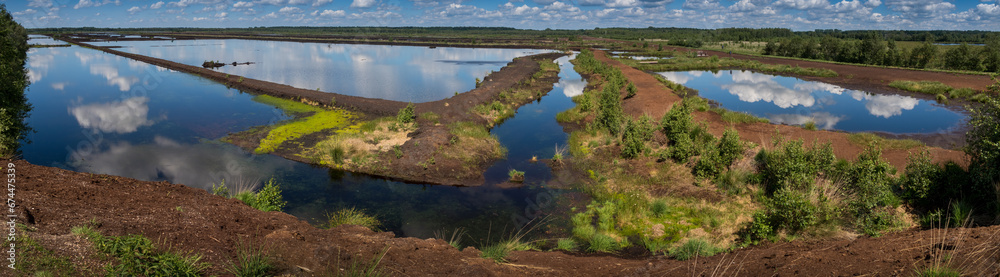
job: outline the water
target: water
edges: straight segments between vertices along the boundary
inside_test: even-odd
[[[112,42],[95,42],[94,45],[109,46],[123,46],[117,50],[160,58],[195,66],[201,66],[203,62],[211,60],[230,64],[216,69],[221,72],[288,85],[299,88],[366,97],[419,103],[440,100],[475,88],[475,78],[482,79],[489,73],[500,69],[516,57],[551,51],[549,50],[438,47],[434,49],[426,47],[375,45],[311,43],[227,39],[223,40],[134,41]],[[231,66],[232,62],[252,62],[255,64]]]
[[[254,97],[204,79],[89,49],[74,46],[62,48],[36,48],[29,51],[30,85],[27,96],[34,109],[27,121],[36,132],[30,135],[31,143],[22,146],[24,158],[31,163],[85,172],[117,175],[151,181],[168,181],[206,190],[225,179],[230,187],[242,183],[257,183],[273,178],[282,186],[287,213],[316,224],[322,223],[327,213],[346,207],[356,207],[374,214],[383,222],[383,229],[404,236],[431,238],[435,232],[465,228],[474,238],[497,237],[504,229],[511,230],[535,215],[540,206],[550,207],[562,192],[535,185],[511,189],[490,185],[479,187],[453,187],[395,182],[369,176],[310,166],[270,155],[257,155],[218,141],[228,133],[288,119],[288,115],[274,107],[255,102]],[[511,150],[511,160],[502,162],[529,171],[529,182],[535,183],[547,176],[548,169],[539,164],[522,166],[525,155],[551,155],[548,149],[556,144],[565,144],[565,134],[553,124],[554,114],[570,103],[565,95],[582,92],[583,83],[567,81],[559,83],[562,93],[553,92],[540,102],[522,108],[517,116],[493,130]],[[544,130],[523,122],[528,115],[551,120]],[[528,140],[518,141],[519,134],[535,133],[541,135],[543,131],[546,138],[535,145]],[[562,75],[579,77],[569,68],[564,67]]]
[[[887,94],[873,94],[862,91],[846,89],[827,83],[807,81],[795,78],[770,75],[745,71],[720,71],[715,73],[707,71],[690,71],[686,72],[663,72],[657,73],[672,81],[697,90],[700,96],[718,102],[721,107],[735,111],[745,112],[768,119],[777,124],[800,125],[813,121],[817,128],[853,132],[863,132],[876,131],[901,134],[946,132],[962,124],[965,120],[965,116],[942,106],[933,101],[923,100],[907,96]]]
[[[548,180],[552,177],[550,168],[544,163],[530,161],[533,156],[539,159],[551,159],[555,153],[557,147],[566,148],[568,137],[555,118],[556,114],[574,107],[571,97],[582,94],[586,83],[569,62],[573,57],[563,57],[556,60],[560,65],[559,81],[548,94],[537,101],[523,106],[519,108],[516,115],[491,130],[492,134],[496,135],[501,143],[510,149],[507,159],[496,163],[485,172],[486,182],[490,184],[503,182],[509,179],[508,172],[512,169],[520,170],[525,172],[525,183],[540,183]]]

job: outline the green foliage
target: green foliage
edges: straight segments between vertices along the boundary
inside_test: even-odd
[[[614,88],[611,84],[607,84],[600,95],[598,114],[595,120],[601,127],[609,131],[614,137],[620,134],[622,123],[626,120],[619,96],[619,88]]]
[[[256,209],[267,212],[272,211],[282,211],[287,202],[283,200],[280,187],[272,177],[265,185],[265,186],[255,193],[251,192],[242,194],[237,194],[235,198]]]
[[[260,141],[260,145],[255,150],[256,153],[270,153],[278,149],[285,141],[294,140],[306,135],[329,129],[346,127],[354,116],[352,113],[342,110],[328,110],[299,103],[292,101],[281,99],[283,103],[280,107],[284,108],[294,106],[290,111],[310,111],[314,113],[311,116],[301,119],[279,124],[269,131],[266,137]]]
[[[668,139],[676,144],[682,137],[686,137],[693,126],[690,103],[686,98],[683,102],[674,105],[661,119],[660,124],[662,131],[667,137]]]
[[[858,156],[858,160],[848,169],[846,182],[844,188],[852,195],[848,200],[846,214],[854,220],[855,227],[864,233],[871,236],[879,236],[882,232],[898,223],[891,210],[899,201],[891,190],[891,186],[895,181],[891,175],[895,173],[895,169],[881,158],[881,149],[877,144],[873,144],[868,147]]]
[[[231,261],[226,268],[226,271],[238,277],[259,277],[270,276],[277,267],[273,265],[264,245],[256,246],[248,242],[239,242],[237,245],[237,256],[235,261]]]
[[[952,87],[937,81],[906,81],[898,80],[890,83],[889,86],[903,90],[924,93],[932,95],[943,94],[947,93],[953,89]]]
[[[770,194],[782,188],[790,188],[798,190],[810,190],[815,178],[819,173],[829,171],[835,159],[832,149],[832,145],[828,143],[821,146],[814,144],[811,149],[804,148],[802,139],[783,143],[780,139],[776,139],[774,145],[776,150],[763,150],[759,152],[756,158],[758,166],[758,170],[762,177],[762,181],[765,186],[765,191]]]
[[[766,240],[772,240],[777,231],[772,228],[770,219],[767,213],[762,211],[758,211],[753,214],[752,220],[744,224],[736,233],[742,243],[748,245],[755,245]]]
[[[30,83],[25,65],[27,60],[27,52],[29,48],[27,41],[27,31],[15,21],[4,5],[0,3],[0,84],[4,84],[0,88],[0,157],[9,157],[16,156],[19,151],[19,141],[26,141],[31,130],[24,121],[33,107],[27,101],[25,91]]]
[[[378,231],[381,225],[381,223],[376,217],[368,215],[362,210],[359,209],[353,208],[344,208],[339,210],[332,214],[328,214],[326,228],[333,228],[342,225],[355,225],[364,227],[374,231]]]
[[[818,129],[816,124],[815,122],[810,120],[811,121],[807,121],[803,126],[803,129],[810,130],[814,131]]]
[[[648,115],[644,115],[638,120],[626,119],[626,126],[622,136],[622,146],[621,155],[623,158],[630,159],[636,158],[640,156],[648,150],[645,144],[645,142],[651,139],[655,131],[653,128],[653,121]]]
[[[627,94],[626,95],[625,99],[628,99],[634,97],[637,93],[637,89],[633,82],[632,84],[630,81],[626,87]]]
[[[404,124],[411,123],[415,120],[414,103],[408,103],[407,106],[399,110],[397,114],[397,122]]]
[[[3,270],[14,270],[16,276],[74,276],[81,275],[75,267],[70,258],[62,255],[57,255],[54,251],[47,249],[31,238],[33,230],[20,224],[13,227],[18,229],[14,240],[4,240],[12,247],[16,247],[16,263],[9,263],[11,267]],[[92,232],[96,232],[87,227],[83,227]],[[75,232],[78,227],[72,228]]]
[[[650,207],[650,211],[654,217],[660,217],[666,214],[669,208],[665,201],[661,200],[656,200],[651,203]]]
[[[198,254],[181,255],[173,252],[159,250],[148,238],[140,235],[126,235],[128,236],[108,237],[100,236],[92,240],[98,251],[116,259],[118,263],[105,266],[108,275],[113,276],[200,276],[211,264],[201,262],[202,256]]]
[[[738,112],[730,111],[725,109],[717,108],[713,108],[712,111],[717,113],[721,115],[722,120],[730,123],[737,124],[762,123],[768,123],[770,122],[767,118],[762,118],[743,112]]]
[[[602,233],[598,233],[593,235],[588,242],[589,243],[588,250],[594,252],[603,252],[607,253],[614,252],[620,249],[620,246],[618,241],[611,237]]]
[[[970,193],[973,201],[984,206],[992,206],[994,211],[1000,211],[998,194],[997,190],[1000,189],[1000,100],[995,97],[988,99],[980,108],[971,108],[971,115],[968,125],[970,129],[966,135],[967,144],[965,151],[970,158],[969,171],[972,185]]]
[[[524,171],[519,171],[515,169],[511,169],[508,173],[509,179],[512,182],[522,182],[524,181],[525,173]]]
[[[700,239],[690,239],[685,243],[677,247],[670,249],[669,254],[678,260],[684,261],[692,258],[703,257],[709,257],[714,255],[723,251],[723,249],[719,249],[707,241]]]
[[[908,159],[904,174],[900,179],[899,183],[902,190],[901,197],[906,200],[921,207],[929,205],[931,193],[939,179],[942,172],[941,168],[931,162],[931,156],[929,151],[925,150],[916,155],[911,154]]]
[[[562,238],[557,240],[557,245],[556,249],[567,251],[571,251],[569,252],[576,251],[579,247],[579,246],[575,240],[567,238]]]
[[[929,267],[922,270],[918,271],[916,276],[923,277],[956,277],[963,276],[959,270],[943,265],[939,266]]]

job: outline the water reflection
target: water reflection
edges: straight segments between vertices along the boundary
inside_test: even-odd
[[[70,113],[74,116],[81,127],[103,132],[126,133],[135,132],[139,127],[152,125],[154,122],[147,118],[149,110],[148,105],[149,98],[145,97],[133,97],[122,101],[85,105],[70,108]]]
[[[943,132],[959,125],[965,120],[964,116],[932,102],[899,95],[872,94],[861,91],[847,89],[827,83],[804,81],[796,78],[776,76],[745,71],[720,71],[713,73],[702,71],[684,72],[663,72],[659,74],[672,81],[698,90],[701,96],[718,102],[724,108],[749,113],[770,119],[773,123],[797,125],[813,122],[818,128],[851,131],[878,131],[894,133],[920,133]]]
[[[543,51],[520,49],[484,49],[439,47],[434,49],[424,47],[377,45],[351,45],[270,41],[236,40],[204,40],[197,43],[186,41],[169,42],[157,41],[100,42],[95,45],[116,45],[125,46],[119,50],[200,66],[204,61],[213,60],[226,63],[237,62],[254,62],[254,65],[225,66],[216,70],[226,73],[290,85],[299,88],[376,98],[413,102],[426,102],[451,97],[455,93],[474,89],[476,77],[481,79],[491,71],[498,70],[514,58]]]
[[[212,184],[227,180],[231,183],[238,179],[259,180],[268,178],[280,170],[289,170],[294,162],[282,159],[256,159],[250,154],[234,146],[218,144],[185,144],[160,136],[155,136],[151,144],[135,144],[125,141],[110,143],[109,147],[101,151],[87,151],[90,149],[78,149],[71,154],[77,162],[73,164],[77,170],[88,172],[114,175],[146,180],[164,180],[193,187],[211,190]]]

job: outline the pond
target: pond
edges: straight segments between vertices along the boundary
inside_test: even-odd
[[[535,214],[540,200],[556,201],[563,192],[539,186],[549,172],[538,163],[535,169],[521,164],[525,155],[552,155],[544,152],[554,145],[567,143],[561,128],[545,128],[551,134],[540,134],[533,125],[520,123],[523,116],[554,113],[569,101],[566,95],[554,92],[528,109],[522,108],[517,116],[494,131],[510,149],[510,160],[498,162],[530,171],[531,185],[520,188],[502,188],[492,185],[477,187],[454,187],[396,182],[370,176],[314,167],[271,155],[257,155],[218,141],[228,133],[289,119],[288,115],[274,107],[256,102],[253,96],[195,76],[169,70],[94,50],[74,46],[59,48],[36,48],[29,51],[30,86],[27,92],[28,100],[35,107],[26,121],[36,132],[30,135],[31,142],[22,146],[23,157],[31,163],[84,172],[116,175],[151,181],[167,181],[208,190],[225,180],[227,185],[260,184],[273,177],[281,186],[283,198],[288,202],[285,212],[315,224],[323,223],[326,213],[347,207],[355,207],[376,215],[383,223],[383,229],[400,235],[424,238],[433,237],[435,231],[449,232],[464,227],[473,238],[499,237],[503,232],[520,226]],[[548,137],[534,145],[516,140],[518,135],[532,132]],[[560,88],[583,91],[578,76],[576,82],[560,82]]]
[[[768,119],[775,124],[802,125],[812,121],[820,129],[854,132],[883,132],[900,134],[933,133],[947,132],[963,124],[966,120],[964,115],[931,101],[901,95],[868,93],[863,91],[846,89],[832,84],[802,80],[797,78],[770,75],[746,71],[689,71],[685,72],[660,72],[659,74],[672,81],[697,90],[700,96],[718,103],[722,107],[730,110],[748,113]]]
[[[435,48],[410,46],[313,43],[228,39],[208,39],[202,40],[96,42],[92,44],[102,46],[122,46],[117,50],[169,60],[189,65],[200,66],[206,61],[217,61],[228,65],[215,69],[220,72],[288,85],[299,88],[357,96],[418,103],[440,100],[475,88],[477,78],[482,79],[492,71],[497,71],[516,57],[546,52],[551,50],[440,47]],[[233,62],[241,63],[250,62],[254,64],[232,66]]]

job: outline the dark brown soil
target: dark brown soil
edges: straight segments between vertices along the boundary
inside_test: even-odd
[[[396,238],[389,232],[377,233],[358,226],[344,226],[328,230],[317,228],[288,214],[255,210],[235,200],[214,196],[205,191],[179,184],[140,181],[122,177],[73,172],[55,168],[33,165],[23,161],[0,160],[5,166],[9,162],[15,163],[17,184],[17,222],[36,230],[26,234],[59,255],[70,256],[75,264],[100,271],[101,265],[110,263],[96,255],[90,243],[69,233],[72,227],[97,223],[96,229],[106,235],[140,234],[175,251],[200,253],[212,266],[209,275],[228,276],[223,267],[236,257],[236,244],[249,242],[266,247],[280,268],[276,275],[313,276],[342,271],[355,262],[366,263],[380,251],[387,250],[379,265],[390,276],[662,276],[725,275],[747,276],[780,275],[828,276],[871,275],[909,276],[944,256],[933,254],[934,249],[955,249],[945,253],[952,258],[951,266],[971,275],[994,276],[1000,272],[997,248],[1000,244],[1000,226],[899,232],[881,237],[767,244],[713,257],[682,261],[662,257],[626,259],[606,254],[577,255],[560,252],[514,252],[508,257],[510,264],[500,264],[479,257],[479,251],[473,248],[458,250],[436,239]],[[32,273],[10,274],[7,268],[0,271],[6,276]]]

